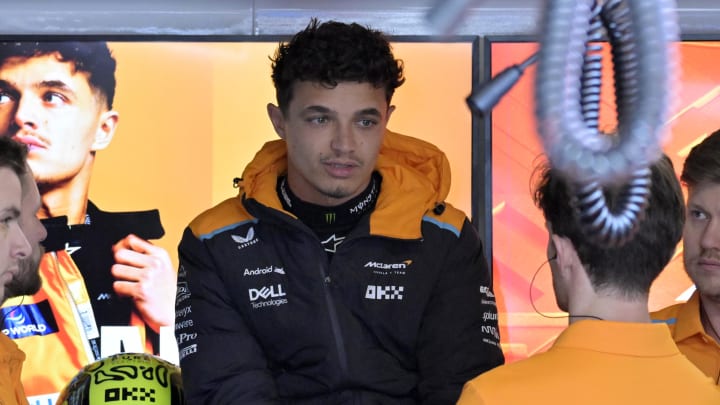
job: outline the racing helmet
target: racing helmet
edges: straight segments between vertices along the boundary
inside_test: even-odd
[[[103,358],[87,365],[81,369],[61,392],[55,405],[96,405],[103,404],[126,405],[185,405],[180,368],[173,364],[153,355],[144,353],[120,353]]]

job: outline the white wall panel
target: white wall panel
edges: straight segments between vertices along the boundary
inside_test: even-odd
[[[209,0],[123,0],[111,1],[89,0],[4,0],[0,17],[0,34],[174,34],[197,35],[228,34],[252,35],[257,34],[288,35],[304,27],[310,17],[360,22],[396,35],[433,34],[433,28],[427,21],[428,12],[437,4],[435,0]],[[460,23],[454,26],[452,33],[474,35],[529,35],[534,34],[542,0],[457,0],[465,5]],[[684,33],[720,33],[720,0],[677,0],[681,28]],[[454,0],[440,0],[446,4]]]

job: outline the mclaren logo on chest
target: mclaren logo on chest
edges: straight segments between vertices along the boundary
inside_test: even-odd
[[[385,276],[405,276],[413,262],[414,261],[410,259],[406,259],[401,262],[391,263],[372,261],[368,261],[363,267],[367,269],[371,269],[373,274]]]
[[[412,260],[408,259],[398,263],[386,263],[371,261],[368,262],[363,266],[367,268],[372,268],[384,270],[389,270],[406,269],[412,264]]]

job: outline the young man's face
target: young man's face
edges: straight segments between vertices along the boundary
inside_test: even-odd
[[[87,74],[83,72],[76,72],[71,62],[61,62],[57,53],[28,58],[10,57],[0,67],[0,134],[12,137],[29,146],[28,161],[39,184],[56,184],[72,178],[87,164],[92,161],[91,153],[95,148],[96,136],[101,123],[101,114],[105,110],[90,87]]]
[[[368,83],[342,82],[332,89],[313,82],[297,82],[293,89],[294,96],[288,107],[287,115],[283,115],[277,107],[270,105],[268,110],[278,135],[287,141],[288,157],[288,182],[293,192],[304,201],[324,206],[339,205],[358,195],[368,184],[375,165],[388,120],[395,107],[388,106],[383,88],[376,88]]]
[[[12,169],[4,167],[0,169],[0,288],[0,303],[7,298],[5,286],[18,275],[20,261],[31,254],[32,249],[20,226],[21,200],[22,196],[20,179]]]
[[[720,183],[702,183],[688,188],[687,215],[683,233],[684,261],[685,269],[701,294],[709,298],[720,300]]]

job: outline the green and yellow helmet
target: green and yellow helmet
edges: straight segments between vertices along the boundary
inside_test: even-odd
[[[56,405],[95,405],[104,404],[127,405],[180,405],[185,404],[180,367],[150,354],[140,353],[121,353],[104,358],[89,364],[81,369],[63,390],[57,400]]]

